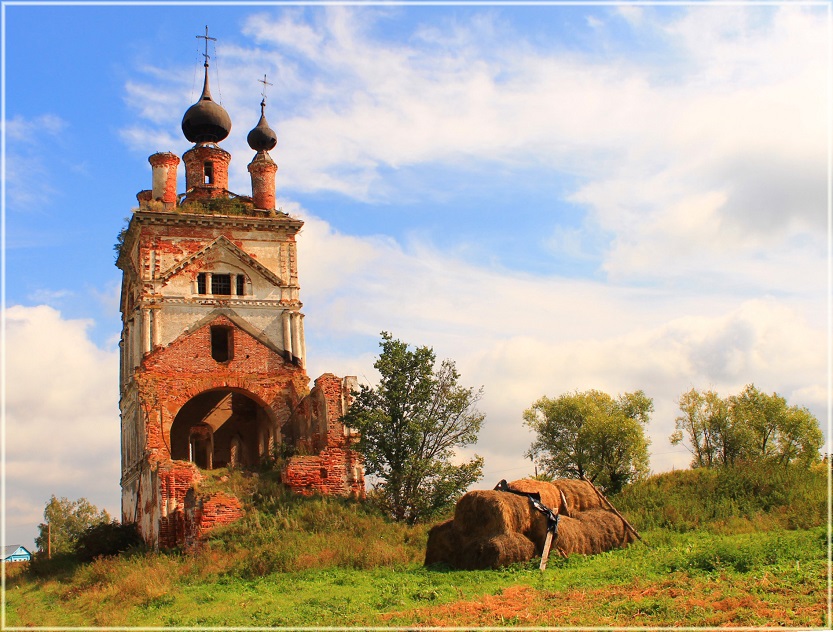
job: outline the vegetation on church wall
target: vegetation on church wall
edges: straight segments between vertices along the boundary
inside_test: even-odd
[[[121,255],[121,252],[129,229],[131,217],[125,217],[124,222],[122,227],[119,231],[117,235],[117,240],[113,247],[115,254],[115,259],[117,263]]]
[[[217,198],[202,200],[191,200],[187,199],[179,206],[174,209],[178,212],[215,215],[228,215],[232,216],[253,215],[254,207],[251,199],[242,197],[219,197]]]

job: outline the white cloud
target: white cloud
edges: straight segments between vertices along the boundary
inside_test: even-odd
[[[655,54],[600,58],[533,47],[521,37],[503,38],[499,14],[489,12],[468,24],[449,21],[417,25],[411,38],[384,40],[374,33],[393,12],[376,9],[334,7],[306,14],[296,11],[251,16],[242,29],[256,44],[246,49],[230,47],[223,54],[223,101],[237,127],[256,122],[256,90],[250,77],[259,76],[265,62],[278,83],[267,113],[281,140],[274,154],[279,166],[279,189],[328,190],[363,200],[385,201],[414,195],[387,181],[382,172],[421,165],[462,167],[487,174],[498,165],[541,168],[578,177],[580,183],[568,199],[585,210],[588,219],[570,234],[556,231],[555,239],[568,238],[567,246],[593,241],[595,233],[610,234],[610,250],[594,252],[605,272],[619,282],[686,282],[694,269],[709,283],[725,278],[728,288],[773,279],[772,289],[792,288],[794,279],[778,267],[783,259],[796,259],[799,273],[819,265],[818,253],[826,247],[820,233],[826,221],[826,24],[823,14],[806,7],[691,7],[675,13],[623,6],[614,8],[638,35],[649,34],[657,41]],[[187,104],[176,106],[171,101],[191,79],[186,72],[150,73],[152,83],[130,83],[147,124],[125,132],[131,142],[153,152],[165,143],[175,144],[179,114]],[[243,132],[224,143],[233,155],[231,188],[243,192],[250,188]],[[743,270],[748,259],[763,259],[755,270]]]
[[[434,345],[440,357],[456,358],[467,383],[486,385],[483,407],[489,415],[481,453],[508,469],[530,442],[519,415],[537,396],[593,387],[615,392],[644,388],[655,400],[654,467],[684,466],[689,458],[668,446],[679,394],[693,387],[735,392],[750,381],[824,413],[826,264],[827,23],[824,12],[801,6],[651,8],[615,7],[633,39],[652,42],[653,51],[602,58],[577,52],[545,51],[520,37],[501,39],[500,13],[489,13],[471,25],[450,21],[421,24],[397,41],[377,36],[374,27],[392,14],[377,8],[329,8],[310,15],[296,11],[252,16],[243,27],[254,46],[228,49],[223,60],[223,101],[238,129],[256,121],[256,78],[265,71],[278,82],[266,113],[278,134],[279,190],[333,191],[362,200],[391,201],[414,194],[387,181],[383,172],[417,166],[482,170],[485,184],[496,167],[543,169],[579,181],[567,200],[587,212],[579,226],[557,227],[541,238],[575,261],[595,257],[608,277],[596,282],[530,275],[497,267],[479,267],[439,251],[428,238],[397,242],[383,235],[366,238],[345,235],[286,200],[283,207],[308,221],[298,244],[312,376],[326,370],[371,375],[373,343],[356,353],[357,340],[374,339],[383,328],[410,342]],[[232,155],[232,189],[247,191],[245,133],[223,142]],[[171,91],[156,74],[140,88],[145,98]],[[168,104],[161,96],[145,115],[150,126]],[[348,353],[324,347],[331,340],[352,341]],[[155,128],[168,134],[180,114]]]
[[[56,191],[50,186],[46,142],[53,142],[67,126],[66,121],[54,114],[43,114],[35,117],[25,117],[17,115],[3,122],[7,145],[5,171],[2,175],[6,183],[7,209],[32,212],[45,203]]]
[[[120,426],[118,406],[118,352],[102,350],[90,341],[87,331],[92,321],[64,319],[56,309],[42,305],[34,307],[13,306],[6,309],[6,349],[5,452],[7,541],[22,541],[28,547],[42,518],[43,506],[52,494],[74,498],[83,497],[119,516],[119,491]]]
[[[321,220],[294,209],[307,223],[299,244],[299,257],[302,267],[310,372],[314,376],[325,371],[376,378],[372,366],[379,331],[387,330],[409,343],[433,345],[439,357],[456,359],[464,384],[486,386],[481,407],[488,419],[476,451],[487,458],[487,471],[524,469],[523,453],[532,441],[521,421],[521,412],[543,394],[553,396],[576,389],[598,388],[614,394],[643,388],[654,399],[656,410],[649,430],[653,440],[653,468],[687,467],[689,455],[667,443],[674,426],[678,396],[691,388],[714,388],[726,395],[738,392],[749,382],[786,396],[790,402],[808,406],[822,419],[826,405],[824,305],[798,302],[793,299],[686,296],[676,291],[614,288],[601,283],[532,277],[503,270],[476,268],[418,242],[404,248],[385,238],[360,238],[339,234]],[[368,341],[360,358],[351,352],[338,354],[325,344],[358,336]]]
[[[8,141],[19,142],[26,144],[32,143],[38,138],[45,134],[50,136],[54,136],[61,132],[66,126],[66,122],[59,117],[53,114],[45,114],[29,119],[25,118],[19,115],[13,117],[5,122],[4,126]]]

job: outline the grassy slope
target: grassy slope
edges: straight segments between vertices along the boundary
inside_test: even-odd
[[[755,494],[726,482],[707,484],[714,473],[677,472],[655,477],[615,499],[649,543],[588,558],[552,559],[546,573],[539,573],[535,563],[496,571],[461,572],[421,568],[427,529],[389,524],[361,505],[333,500],[288,498],[270,480],[233,477],[229,484],[254,491],[259,508],[245,521],[217,533],[199,555],[140,554],[51,569],[41,577],[23,574],[7,579],[7,625],[14,626],[174,626],[523,625],[577,626],[598,625],[642,626],[688,625],[692,626],[781,624],[796,627],[823,627],[826,615],[826,528],[806,523],[824,521],[825,473],[793,474],[787,486],[771,472],[745,472],[734,475],[765,481],[748,485]],[[662,498],[649,512],[641,507]]]

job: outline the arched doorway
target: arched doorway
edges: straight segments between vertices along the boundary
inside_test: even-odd
[[[171,457],[175,460],[188,460],[205,469],[254,465],[270,453],[272,436],[270,418],[265,408],[247,394],[227,389],[219,389],[201,393],[184,404],[175,417],[170,430]]]

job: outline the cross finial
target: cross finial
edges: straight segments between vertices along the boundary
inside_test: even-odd
[[[258,81],[263,84],[263,88],[261,93],[264,100],[266,99],[266,86],[270,86],[274,85],[266,80],[267,75],[265,74],[264,73],[263,79]]]
[[[208,46],[209,40],[217,42],[217,38],[209,37],[208,32],[208,27],[206,24],[205,29],[205,35],[198,35],[194,37],[200,39],[205,39],[205,51],[204,55],[205,59],[204,66],[208,67],[208,61],[210,57],[208,53]]]

